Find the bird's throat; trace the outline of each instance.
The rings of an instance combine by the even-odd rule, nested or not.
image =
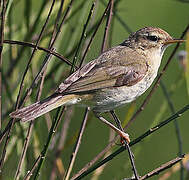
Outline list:
[[[157,73],[160,66],[163,54],[165,50],[165,48],[163,49],[161,48],[155,49],[156,48],[148,50],[148,52],[146,52],[146,53],[148,64],[150,67],[151,71],[154,71],[152,72]]]

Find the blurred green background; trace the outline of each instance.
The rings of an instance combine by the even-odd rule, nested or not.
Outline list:
[[[110,37],[110,46],[115,46],[127,38],[130,34],[117,17],[118,16],[133,32],[143,27],[148,26],[160,27],[165,30],[174,37],[178,39],[189,22],[189,1],[167,0],[135,0],[131,1],[119,0],[114,7],[115,11],[113,15]],[[52,1],[9,0],[8,8],[6,14],[5,35],[5,39],[31,42],[35,43],[44,23],[51,5]],[[174,123],[172,122],[133,147],[132,150],[135,156],[136,167],[141,176],[165,163],[178,155],[178,144],[176,136]],[[3,88],[2,104],[3,116],[2,128],[3,130],[10,119],[8,115],[14,108],[19,88],[20,82],[32,50],[28,47],[24,49],[20,46],[15,45],[11,47],[4,43],[3,56],[3,69],[4,79],[3,83],[8,83]],[[90,9],[93,2],[92,0],[75,0],[72,5],[66,21],[61,30],[61,33],[54,47],[62,55],[72,61],[79,40]],[[110,130],[90,113],[88,122],[83,136],[82,141],[72,172],[71,176],[83,167],[88,162],[98,154],[109,143]],[[159,122],[171,116],[171,112],[161,87],[158,87],[144,110],[137,118],[128,130],[131,141]],[[188,104],[189,100],[187,89],[186,81],[183,69],[179,65],[175,55],[162,79],[162,80],[170,96],[176,111]],[[8,180],[14,178],[23,145],[23,141],[27,131],[28,123],[16,123],[13,129],[10,141],[7,148],[7,154],[1,176],[1,179]],[[36,120],[34,126],[31,138],[21,173],[21,180],[31,167],[42,149],[48,136],[48,126],[51,122],[48,116],[42,116]],[[132,176],[131,166],[126,151],[119,155],[107,164],[99,176],[91,174],[83,179],[110,179],[114,180],[121,179]],[[67,169],[69,161],[84,114],[85,108],[72,106],[71,121],[67,130],[67,135],[64,146],[60,153],[61,162],[64,168]],[[69,74],[70,67],[53,56],[48,66],[41,99],[45,98],[53,92],[57,87]],[[58,127],[57,131],[50,146],[40,174],[39,179],[52,179],[53,162],[56,157],[56,153],[65,116],[64,116]],[[87,28],[87,33],[80,49],[78,59],[81,58],[92,33],[95,29],[95,25],[99,20],[103,13],[108,1],[97,0],[95,6],[93,15]],[[25,80],[23,94],[30,85],[33,79],[40,68],[46,53],[41,51],[37,51],[33,59]],[[85,63],[99,56],[101,48],[106,21],[103,21],[87,55]],[[183,116],[178,119],[182,140],[183,153],[189,153],[189,127],[188,122],[189,112],[185,112]],[[52,32],[56,17],[61,1],[57,0],[51,17],[41,41],[39,45],[47,48]],[[145,94],[138,99],[132,106],[126,105],[115,110],[122,122],[132,116],[127,114],[129,109],[133,113],[139,107],[149,92],[149,89]],[[161,66],[160,71],[165,64],[174,47],[172,46],[166,50]],[[30,104],[36,101],[37,86],[25,104]],[[168,179],[177,180],[180,178],[179,169],[172,173]],[[61,168],[61,164],[59,170],[55,167],[55,179],[62,179]],[[64,5],[64,9],[61,13],[62,18],[69,2],[65,0]],[[40,17],[37,22],[36,18],[42,6],[45,6]],[[15,59],[18,59],[18,63],[10,70],[11,65],[14,64]],[[51,118],[55,117],[56,109],[50,113]],[[159,179],[166,171],[151,179]],[[181,45],[178,51],[185,49],[185,45]],[[36,22],[35,28],[31,32],[31,27]],[[120,146],[115,146],[112,150],[116,150]],[[0,146],[1,154],[3,145]],[[22,48],[21,55],[19,54]],[[105,116],[110,119],[110,116]]]

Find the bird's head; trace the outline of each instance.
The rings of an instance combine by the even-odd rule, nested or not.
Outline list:
[[[168,45],[175,43],[179,43],[184,42],[184,40],[178,39],[174,39],[165,31],[159,28],[151,27],[145,27],[131,34],[128,39],[124,42],[122,43],[128,45],[133,48],[138,48],[144,50],[152,50],[150,51],[156,50],[160,50],[162,54],[163,52]]]

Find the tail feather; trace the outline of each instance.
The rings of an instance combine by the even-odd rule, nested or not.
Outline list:
[[[52,110],[62,105],[70,104],[74,104],[74,100],[76,100],[77,102],[78,96],[76,95],[64,95],[66,96],[60,95],[53,95],[41,101],[39,101],[33,104],[23,108],[17,110],[11,113],[10,116],[14,118],[18,118],[25,122],[26,121],[30,121]]]

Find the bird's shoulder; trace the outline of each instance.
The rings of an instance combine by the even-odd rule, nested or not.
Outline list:
[[[146,61],[145,55],[140,52],[137,50],[136,49],[125,46],[124,46],[118,45],[120,46],[116,46],[104,52],[99,56],[97,60],[97,64],[100,66],[106,65],[104,66],[111,65],[123,65],[121,66],[127,65],[131,63],[142,63]]]

